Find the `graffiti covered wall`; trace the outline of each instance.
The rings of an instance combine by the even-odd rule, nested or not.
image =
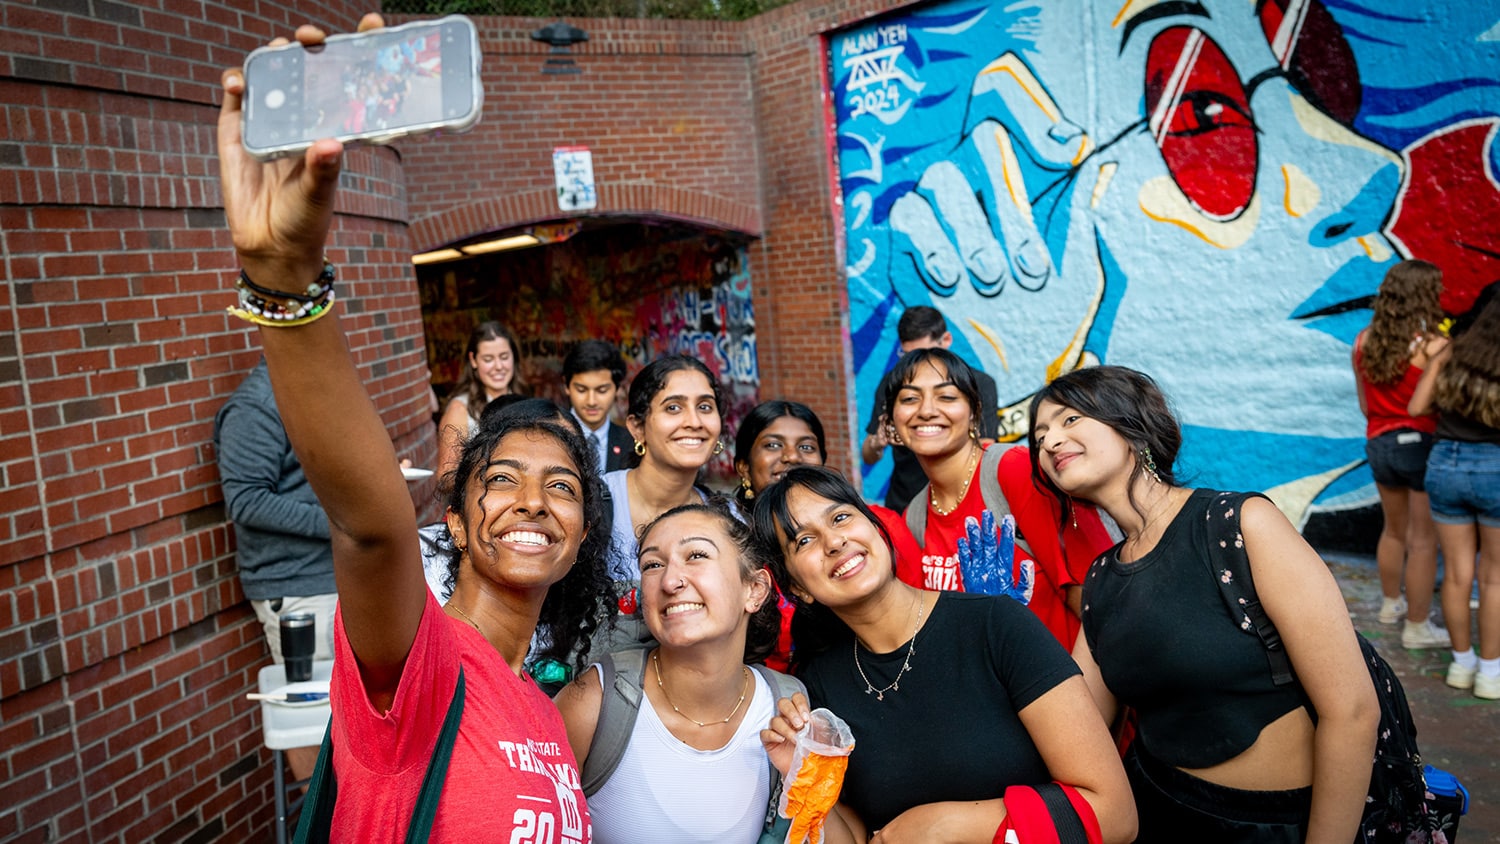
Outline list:
[[[506,323],[517,336],[531,393],[566,405],[561,373],[563,357],[574,342],[594,337],[619,345],[627,361],[626,387],[639,369],[658,356],[681,353],[703,360],[720,380],[726,395],[723,429],[727,438],[758,401],[759,375],[747,248],[743,243],[715,235],[633,224],[582,232],[562,245],[520,251],[419,274],[433,379],[443,393],[458,378],[467,337],[475,324],[492,318]],[[711,478],[733,477],[729,450],[708,467]],[[616,421],[623,421],[627,394],[621,390]]]
[[[869,419],[877,382],[899,354],[894,327],[904,307],[930,303],[944,312],[954,330],[954,350],[995,377],[999,387],[1003,431],[1023,436],[1027,398],[1052,376],[1098,360],[1143,369],[1162,383],[1185,426],[1183,469],[1199,485],[1272,490],[1286,509],[1335,508],[1373,500],[1349,356],[1353,337],[1369,320],[1368,303],[1388,266],[1404,257],[1421,257],[1445,267],[1445,307],[1464,309],[1483,284],[1500,277],[1496,129],[1500,106],[1500,14],[1492,4],[1452,4],[1429,0],[1209,0],[1198,2],[1051,0],[1008,4],[959,0],[908,8],[827,37],[834,139],[841,188],[859,425]],[[878,498],[890,472],[885,463],[866,473],[866,494]]]

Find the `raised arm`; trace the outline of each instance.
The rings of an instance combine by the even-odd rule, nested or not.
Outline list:
[[[1312,802],[1307,841],[1352,841],[1365,803],[1379,716],[1378,703],[1340,589],[1323,561],[1275,506],[1265,499],[1251,498],[1242,506],[1241,526],[1258,596],[1283,641],[1295,671],[1318,716],[1314,734]]]
[[[1408,413],[1412,416],[1422,416],[1434,411],[1434,394],[1436,381],[1451,354],[1451,343],[1438,344],[1421,376],[1408,405]]]
[[[287,434],[330,521],[336,578],[344,626],[372,699],[394,688],[416,632],[426,600],[414,511],[388,434],[367,393],[347,346],[336,314],[302,326],[261,328],[260,335],[275,395]],[[242,268],[258,286],[300,293],[321,273],[342,161],[342,145],[330,139],[320,140],[302,156],[261,163],[247,155],[239,142],[243,75],[237,67],[223,74],[224,98],[218,125],[219,156],[225,213]],[[323,32],[304,25],[296,33],[303,44],[321,43]],[[366,15],[360,30],[382,25],[378,15]]]

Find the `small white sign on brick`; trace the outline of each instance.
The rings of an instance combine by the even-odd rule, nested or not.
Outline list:
[[[590,149],[580,146],[554,148],[553,156],[554,169],[559,208],[564,211],[588,210],[597,207],[598,201]]]

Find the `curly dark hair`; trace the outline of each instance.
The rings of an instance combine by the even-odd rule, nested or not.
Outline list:
[[[1174,467],[1182,442],[1181,430],[1164,394],[1150,376],[1127,367],[1103,365],[1078,369],[1060,376],[1035,394],[1030,402],[1028,440],[1033,479],[1039,486],[1051,492],[1060,502],[1060,519],[1067,520],[1071,498],[1053,483],[1042,470],[1040,462],[1041,449],[1035,434],[1036,413],[1040,404],[1047,401],[1072,409],[1111,428],[1128,442],[1136,457],[1127,489],[1133,488],[1135,480],[1145,472],[1143,453],[1148,447],[1158,477],[1169,486],[1180,485]],[[1141,512],[1131,493],[1130,504],[1137,513]]]
[[[770,562],[770,570],[778,586],[794,607],[792,626],[793,649],[791,663],[793,673],[798,673],[811,658],[849,635],[849,628],[825,605],[801,600],[793,589],[795,583],[787,566],[781,537],[793,535],[801,528],[788,506],[789,493],[794,489],[803,489],[816,496],[840,504],[852,506],[875,526],[887,546],[894,570],[896,564],[894,547],[886,527],[864,501],[858,490],[842,475],[826,467],[804,464],[789,468],[781,480],[767,487],[755,499],[751,531],[753,540],[761,549],[760,554]]]
[[[464,514],[469,480],[483,471],[496,448],[511,433],[533,432],[552,437],[566,449],[581,479],[585,535],[579,546],[577,559],[564,577],[549,588],[540,613],[538,627],[546,629],[545,646],[534,657],[552,659],[581,671],[586,667],[591,638],[597,627],[611,620],[617,611],[614,601],[608,599],[610,588],[606,555],[610,540],[603,483],[598,473],[596,455],[573,428],[557,421],[556,407],[549,413],[531,412],[525,407],[514,406],[487,418],[484,426],[466,441],[456,468],[442,481],[447,507],[455,513]],[[456,550],[451,533],[445,527],[441,540],[449,549],[446,584],[451,590],[456,583],[462,554]]]
[[[773,560],[766,557],[762,546],[754,541],[749,527],[736,516],[728,499],[715,493],[705,502],[682,505],[666,511],[647,524],[639,534],[639,547],[645,547],[645,541],[652,531],[663,522],[680,515],[695,513],[710,516],[719,522],[721,528],[734,545],[738,555],[739,570],[742,582],[749,583],[760,570],[773,571]],[[780,613],[777,605],[776,592],[773,587],[759,608],[749,619],[744,650],[744,662],[752,664],[764,662],[773,652],[780,632]]]
[[[1360,364],[1364,374],[1372,384],[1389,384],[1402,377],[1411,363],[1413,339],[1434,336],[1444,315],[1438,301],[1442,290],[1442,272],[1437,266],[1422,260],[1404,260],[1392,266],[1385,275],[1373,304],[1373,315],[1361,349]]]

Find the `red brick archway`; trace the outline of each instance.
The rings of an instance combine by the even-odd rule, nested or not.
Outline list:
[[[590,214],[665,218],[757,236],[761,234],[760,210],[751,205],[699,191],[657,183],[647,183],[599,185],[599,205]],[[503,197],[474,201],[413,223],[409,230],[413,251],[425,251],[484,232],[501,230],[532,223],[579,215],[559,211],[554,192],[549,189],[538,189]]]

